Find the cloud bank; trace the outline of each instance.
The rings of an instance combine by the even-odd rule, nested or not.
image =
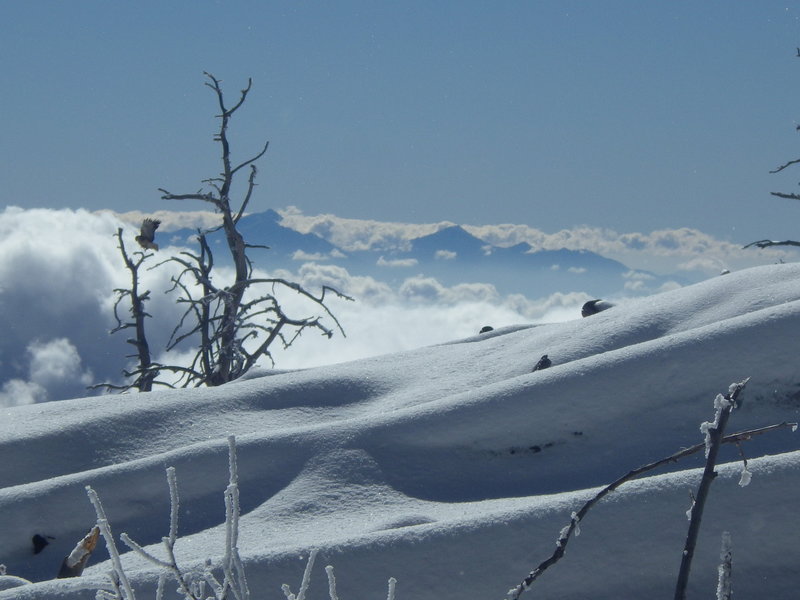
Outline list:
[[[113,319],[114,289],[129,287],[129,274],[123,267],[114,233],[123,226],[128,250],[136,248],[133,238],[143,215],[134,211],[121,216],[108,212],[6,208],[0,214],[0,320],[4,333],[0,341],[0,406],[35,403],[97,393],[86,386],[104,382],[119,383],[132,351],[124,333],[108,335],[117,322]],[[538,300],[517,294],[503,295],[488,281],[446,285],[435,278],[412,271],[419,265],[382,258],[386,281],[367,276],[355,276],[340,266],[316,262],[318,257],[299,253],[292,271],[257,272],[258,276],[274,276],[296,281],[313,292],[328,284],[358,301],[332,300],[328,304],[348,335],[328,339],[307,330],[288,351],[274,350],[277,368],[303,368],[415,348],[474,335],[486,324],[494,327],[578,318],[580,305],[591,297],[584,293],[556,294]],[[587,249],[622,260],[633,267],[702,270],[715,275],[722,270],[797,258],[793,252],[781,250],[745,250],[692,229],[624,234],[583,226],[549,235],[525,225],[490,225],[464,228],[492,245],[509,246],[525,241],[535,249]],[[449,226],[453,223],[409,224],[343,219],[332,215],[306,216],[295,209],[283,210],[284,225],[323,236],[346,251],[382,248],[388,251],[408,245],[411,240]],[[141,272],[143,288],[150,289],[148,338],[155,357],[177,365],[189,355],[188,350],[164,356],[168,337],[183,312],[174,295],[166,294],[177,269],[169,265]],[[196,211],[189,213],[164,212],[154,215],[165,223],[159,231],[212,224],[213,213]],[[315,310],[294,293],[282,293],[281,301],[296,314],[316,317]],[[624,287],[633,294],[652,289],[648,273],[630,272]],[[159,259],[181,251],[164,235]],[[454,256],[445,251],[436,256],[444,265]]]
[[[719,239],[691,227],[643,232],[618,232],[611,229],[580,225],[553,233],[548,233],[524,224],[495,224],[491,225],[460,225],[469,233],[494,246],[507,247],[522,243],[530,244],[532,251],[566,249],[589,250],[624,263],[633,269],[648,270],[661,274],[692,272],[707,276],[717,275],[724,270],[736,270],[760,265],[800,260],[800,250],[788,247],[761,249],[743,249],[741,244]],[[345,251],[407,251],[412,240],[455,225],[449,221],[433,223],[404,223],[344,218],[332,214],[306,215],[296,207],[291,206],[278,210],[282,217],[282,224],[303,233],[313,233]],[[217,223],[218,216],[210,211],[158,211],[154,216],[136,211],[118,213],[102,211],[137,227],[144,215],[162,219],[161,231],[167,232],[183,228],[207,227]],[[436,258],[445,260],[452,257],[444,252]]]
[[[576,250],[589,250],[624,263],[634,269],[650,270],[662,274],[684,271],[699,272],[706,276],[716,275],[724,269],[734,270],[784,261],[791,262],[800,259],[800,252],[790,248],[754,249],[742,249],[740,244],[715,238],[698,230],[687,227],[671,230],[658,230],[647,233],[636,232],[620,233],[610,229],[582,225],[552,233],[547,233],[524,224],[462,225],[465,230],[489,244],[506,248],[521,243],[530,244],[532,251],[565,249]],[[311,216],[305,215],[294,206],[278,211],[283,218],[284,225],[305,233],[314,233],[346,251],[373,249],[379,250],[408,249],[411,240],[453,226],[451,222],[420,224],[389,223],[367,220],[347,219],[328,214]]]
[[[117,322],[113,319],[114,289],[129,287],[129,275],[123,266],[114,233],[122,226],[128,252],[134,251],[138,222],[124,222],[111,212],[7,208],[0,212],[0,321],[5,335],[0,338],[0,407],[101,393],[85,389],[88,385],[105,382],[120,383],[122,369],[130,366],[125,357],[133,352],[124,332],[108,335]],[[502,297],[492,285],[477,283],[446,286],[433,278],[413,274],[391,285],[370,277],[354,276],[339,266],[300,261],[294,271],[258,272],[262,276],[280,276],[300,283],[312,292],[328,284],[357,299],[356,303],[334,299],[328,304],[345,329],[347,337],[336,336],[331,340],[307,331],[290,350],[274,352],[277,368],[302,368],[413,348],[476,334],[483,325],[501,326],[530,322],[559,315],[573,318],[580,304],[589,297],[583,294],[559,295],[535,301],[519,296]],[[165,293],[176,270],[169,265],[141,272],[143,289],[150,289],[148,337],[154,355],[169,362],[179,363],[178,354],[163,356],[163,348],[182,311],[174,296]],[[311,309],[292,293],[280,297],[286,306],[305,315]],[[158,254],[161,259],[181,249],[166,244]],[[174,222],[186,225],[186,216],[174,218]],[[125,317],[127,305],[122,305],[119,314]],[[386,269],[394,275],[402,271]]]
[[[25,358],[28,365],[27,379],[16,378],[5,381],[0,389],[0,406],[13,406],[48,401],[52,390],[62,395],[85,395],[84,390],[94,382],[91,370],[84,370],[77,348],[66,338],[56,338],[46,342],[32,341],[26,349]]]

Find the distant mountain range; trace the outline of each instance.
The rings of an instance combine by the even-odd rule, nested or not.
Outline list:
[[[238,227],[248,244],[268,246],[269,250],[253,249],[250,255],[255,264],[268,271],[277,268],[295,270],[306,261],[339,265],[353,275],[368,276],[396,287],[408,278],[419,275],[436,278],[440,283],[449,286],[461,283],[490,283],[502,294],[520,293],[530,298],[544,297],[556,292],[582,292],[599,297],[651,293],[667,282],[690,283],[677,276],[660,276],[649,272],[632,270],[622,263],[587,250],[534,250],[527,242],[508,247],[494,246],[472,235],[459,226],[447,227],[429,235],[413,239],[408,250],[369,250],[346,252],[316,234],[302,233],[281,224],[282,217],[273,210],[243,216]],[[217,264],[229,262],[224,234],[217,230],[208,236]],[[170,233],[170,243],[183,245],[192,244],[197,231],[184,229]]]

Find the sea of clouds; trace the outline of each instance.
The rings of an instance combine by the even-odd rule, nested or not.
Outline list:
[[[0,407],[40,402],[103,393],[87,386],[99,383],[123,383],[122,370],[131,366],[133,347],[125,341],[129,336],[126,330],[110,335],[117,322],[114,317],[115,290],[130,287],[130,275],[122,263],[115,234],[120,227],[129,252],[138,249],[133,239],[143,215],[79,210],[23,209],[9,206],[0,213],[0,318],[4,335],[0,337]],[[304,368],[436,344],[476,334],[484,325],[499,326],[579,318],[580,306],[590,297],[585,293],[555,294],[542,299],[500,294],[491,283],[465,283],[447,287],[432,277],[414,275],[393,286],[371,277],[355,276],[337,265],[299,261],[294,272],[257,270],[256,276],[284,277],[317,294],[323,285],[333,286],[356,301],[332,298],[327,303],[346,333],[329,339],[308,329],[287,352],[279,348],[272,353],[277,369]],[[640,263],[671,256],[674,265],[704,262],[728,268],[773,262],[791,256],[781,251],[745,251],[691,230],[628,235],[622,240],[602,242],[613,237],[608,231],[585,231],[584,246],[603,254],[612,244],[638,249]],[[343,219],[329,215],[306,217],[294,208],[283,211],[284,224],[305,232],[315,232],[343,249],[394,248],[449,224],[419,225]],[[167,293],[180,267],[170,261],[156,268],[141,270],[141,288],[150,290],[148,340],[155,359],[180,365],[189,355],[188,349],[165,356],[164,348],[185,307],[176,302],[177,295]],[[530,228],[503,225],[472,228],[472,232],[497,245],[531,241],[541,234]],[[214,222],[214,213],[163,213],[154,215],[164,221],[159,233],[188,226],[208,225]],[[292,293],[283,293],[279,298],[293,316],[316,316],[321,311]],[[167,245],[146,265],[153,265],[183,250]],[[539,245],[564,247],[567,236],[561,231],[554,240],[538,240]],[[128,303],[118,306],[121,318],[127,317]],[[222,282],[231,275],[223,269],[218,272]],[[324,324],[336,330],[336,324],[327,316]]]
[[[8,206],[0,214],[0,317],[4,334],[0,339],[0,406],[12,406],[103,393],[87,387],[99,383],[123,383],[122,369],[131,365],[130,331],[108,334],[118,324],[114,318],[115,289],[130,287],[130,274],[124,267],[114,233],[122,226],[128,253],[138,249],[133,239],[138,228],[108,212],[93,213],[83,210],[22,209]],[[356,301],[331,298],[328,304],[346,333],[346,338],[337,331],[332,340],[308,329],[289,351],[276,350],[273,354],[278,369],[302,368],[407,349],[472,335],[488,323],[496,326],[529,321],[559,314],[572,315],[586,296],[573,293],[533,301],[522,297],[501,297],[491,284],[465,284],[447,288],[431,277],[414,276],[395,288],[372,278],[353,276],[341,267],[311,262],[300,264],[295,272],[259,270],[255,275],[281,277],[300,283],[314,294],[329,284]],[[188,357],[187,351],[163,355],[170,333],[184,312],[175,295],[166,293],[179,267],[172,262],[151,270],[141,269],[141,287],[152,292],[146,308],[153,318],[148,320],[148,339],[155,359],[179,364]],[[297,316],[316,316],[320,311],[293,294],[284,294],[280,299]],[[178,252],[181,248],[161,247],[158,260]],[[118,311],[123,320],[128,314],[128,304],[121,303]],[[335,324],[328,318],[325,325],[335,329]],[[185,222],[179,212],[174,219]],[[218,273],[225,280],[225,269]]]
[[[506,224],[472,225],[460,224],[466,231],[494,246],[508,247],[525,242],[537,250],[588,250],[623,263],[633,269],[649,270],[661,274],[690,272],[713,276],[724,270],[735,270],[783,261],[796,261],[800,255],[794,250],[783,248],[762,250],[744,249],[741,244],[719,239],[691,227],[643,232],[618,232],[610,229],[581,225],[551,233],[523,224]],[[283,218],[283,225],[301,232],[317,234],[343,250],[391,249],[407,249],[412,239],[433,233],[455,224],[451,222],[420,224],[396,223],[344,218],[332,214],[306,215],[296,207],[288,207],[278,211]]]

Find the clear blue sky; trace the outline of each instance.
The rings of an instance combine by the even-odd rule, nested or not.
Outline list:
[[[692,226],[738,242],[764,237],[800,237],[800,203],[770,198],[769,191],[799,191],[800,169],[770,176],[768,170],[800,155],[800,85],[800,58],[793,56],[800,41],[800,2],[723,1],[424,1],[380,2],[37,1],[0,3],[0,52],[3,76],[1,153],[3,205],[157,210],[207,208],[159,200],[158,186],[177,193],[197,190],[201,179],[216,175],[215,99],[203,83],[204,69],[223,79],[232,102],[250,75],[254,82],[250,98],[230,128],[236,156],[245,159],[269,139],[271,147],[262,162],[254,210],[296,205],[308,214],[328,212],[347,217],[418,222],[448,220],[471,224],[516,222],[551,231],[583,223],[629,231]]]

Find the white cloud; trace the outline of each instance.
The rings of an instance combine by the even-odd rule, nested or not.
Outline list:
[[[699,257],[693,257],[678,264],[677,269],[681,271],[692,271],[715,272],[719,273],[727,269],[726,263],[714,256],[701,256]]]
[[[404,259],[385,259],[384,256],[380,256],[376,262],[377,266],[385,267],[398,268],[408,268],[416,266],[418,263],[417,259],[412,258]]]
[[[529,243],[533,251],[567,249],[576,250],[585,249],[622,262],[633,268],[669,273],[681,268],[700,272],[706,276],[717,274],[724,268],[738,269],[781,261],[796,261],[800,259],[800,251],[790,248],[742,249],[741,245],[718,239],[695,229],[656,230],[649,233],[635,232],[620,233],[613,230],[582,225],[552,233],[547,233],[523,224],[501,224],[497,225],[461,225],[465,230],[491,245],[506,247],[521,243]],[[306,216],[293,207],[279,211],[283,218],[283,224],[306,233],[313,232],[344,250],[408,250],[412,239],[433,233],[454,224],[448,222],[421,224],[391,223],[367,220],[345,219],[331,215]]]
[[[137,247],[131,239],[138,228],[127,226],[108,213],[94,214],[83,211],[24,210],[11,208],[0,213],[0,320],[7,334],[0,342],[3,360],[0,366],[0,384],[6,392],[13,389],[17,397],[31,401],[62,397],[55,384],[64,373],[76,374],[69,394],[79,395],[91,372],[95,381],[118,381],[131,347],[125,343],[126,333],[109,336],[108,332],[115,324],[111,315],[115,298],[112,289],[129,286],[129,274],[122,266],[114,235],[118,227],[126,227],[126,243],[131,253]],[[330,298],[329,304],[348,331],[347,351],[341,355],[336,338],[331,342],[304,335],[301,343],[320,344],[318,351],[276,353],[279,367],[307,365],[315,360],[334,361],[348,355],[366,355],[452,339],[453,335],[465,335],[489,322],[497,326],[542,318],[549,309],[559,309],[563,303],[578,307],[584,296],[562,299],[553,306],[515,296],[503,298],[492,285],[484,283],[461,284],[449,287],[432,278],[418,276],[406,279],[396,288],[370,277],[352,275],[342,268],[331,264],[304,263],[295,273],[258,271],[259,276],[277,276],[296,281],[314,293],[326,284],[358,299],[355,303]],[[162,352],[167,338],[182,312],[173,295],[164,294],[177,267],[168,265],[158,269],[141,271],[142,288],[152,290],[147,311],[155,317],[148,322],[149,341],[155,356]],[[316,313],[295,294],[283,292],[280,300],[303,315]],[[428,320],[423,334],[400,330],[410,321]],[[64,341],[31,347],[33,352],[24,351],[33,340]],[[173,249],[165,247],[157,258],[166,258]],[[45,356],[57,357],[48,371]],[[120,315],[127,316],[127,306],[120,306]],[[32,358],[37,379],[31,377]],[[360,333],[367,323],[369,332]],[[224,278],[226,269],[217,271]],[[454,322],[464,323],[460,330]]]
[[[646,289],[646,285],[643,280],[629,280],[624,283],[624,289],[633,292],[638,292]]]
[[[109,216],[97,216],[85,211],[24,210],[10,206],[0,213],[0,324],[4,333],[0,341],[0,356],[4,357],[0,370],[0,382],[12,379],[27,379],[28,359],[25,353],[32,341],[67,338],[83,356],[101,340],[105,341],[113,320],[104,308],[112,290],[125,284],[124,277],[118,276],[115,264],[118,254],[113,235],[120,223]],[[126,353],[123,339],[115,348]],[[106,369],[91,367],[96,372],[105,374]],[[105,353],[100,353],[97,359],[104,360]]]
[[[27,350],[30,355],[29,375],[31,380],[43,386],[48,387],[62,383],[75,381],[85,387],[92,383],[92,377],[91,372],[82,370],[81,359],[75,346],[67,338],[58,338],[47,342],[34,341],[28,346]]]
[[[585,249],[622,262],[634,268],[651,270],[663,273],[673,272],[688,261],[693,261],[691,268],[711,276],[726,267],[744,268],[782,260],[797,261],[800,255],[797,250],[785,248],[771,248],[769,252],[744,249],[740,245],[716,238],[695,229],[685,228],[670,230],[658,230],[648,233],[621,233],[608,229],[586,226],[577,226],[568,230],[563,230],[550,234],[525,225],[503,224],[504,225],[462,226],[471,234],[497,246],[506,247],[521,243],[529,243],[533,251],[567,249],[576,250]]]
[[[324,260],[328,257],[321,253],[308,253],[301,250],[296,250],[292,255],[292,260],[299,261],[315,261]]]
[[[654,293],[660,293],[669,291],[683,287],[680,283],[673,281],[667,281],[660,286]]]
[[[491,284],[479,283],[446,286],[433,277],[417,276],[406,278],[395,290],[386,284],[367,277],[350,275],[345,268],[332,265],[309,263],[302,266],[297,273],[281,272],[276,274],[301,283],[306,289],[315,290],[324,285],[331,286],[354,297],[357,301],[351,302],[331,298],[328,304],[345,330],[347,337],[335,336],[330,340],[316,335],[302,335],[288,351],[275,350],[274,354],[279,368],[297,368],[334,363],[386,353],[400,351],[474,335],[485,325],[496,327],[529,323],[561,321],[580,318],[580,306],[591,297],[583,293],[557,294],[541,299],[530,299],[518,294],[503,297]],[[297,315],[311,308],[290,295],[284,295],[281,301]]]
[[[44,402],[48,400],[48,392],[41,385],[19,379],[12,379],[5,382],[0,389],[0,408],[25,405],[40,402]]]
[[[324,265],[309,263],[302,266],[296,274],[281,272],[277,273],[290,280],[295,280],[307,289],[312,290],[320,289],[324,286],[329,286],[347,295],[357,298],[359,302],[368,302],[383,303],[389,301],[394,295],[389,285],[378,281],[370,277],[362,276],[353,276],[344,268],[334,265]]]
[[[336,336],[330,340],[314,336],[304,336],[296,343],[296,347],[277,356],[279,368],[300,368],[312,365],[322,365],[411,349],[476,335],[484,325],[499,327],[531,323],[554,322],[580,318],[580,306],[591,297],[583,293],[555,294],[545,299],[531,300],[519,294],[501,297],[492,286],[484,284],[445,286],[433,278],[415,277],[405,280],[397,292],[389,292],[376,301],[365,301],[358,297],[356,303],[332,302],[333,309],[345,330],[347,337]]]
[[[398,291],[400,297],[406,300],[416,301],[438,302],[452,305],[464,302],[489,302],[498,300],[499,295],[494,285],[482,283],[469,283],[459,284],[452,287],[446,287],[433,277],[417,276],[405,280],[401,285]]]
[[[282,215],[282,224],[303,233],[313,233],[327,240],[342,250],[349,251],[369,250],[386,251],[396,250],[407,251],[410,247],[410,240],[431,234],[455,224],[448,222],[426,224],[415,224],[341,218],[331,214],[311,216],[306,216],[298,209],[292,206],[277,211]]]
[[[623,278],[630,280],[637,280],[644,281],[656,279],[652,274],[640,271],[631,270],[623,274]]]
[[[67,338],[59,338],[45,342],[33,341],[27,346],[25,357],[28,361],[28,380],[16,378],[4,382],[0,391],[0,406],[12,406],[46,401],[55,398],[61,398],[73,395],[85,395],[86,387],[94,383],[91,371],[83,368],[77,349]]]
[[[132,238],[138,229],[121,222],[109,213],[93,214],[86,211],[25,210],[10,207],[0,213],[0,323],[5,334],[0,340],[0,400],[4,404],[37,402],[93,393],[85,390],[87,383],[118,382],[131,350],[125,331],[112,336],[108,333],[113,326],[114,288],[128,288],[130,275],[122,265],[114,233],[123,226],[129,254],[138,248]],[[335,336],[331,341],[321,336],[304,334],[294,349],[274,351],[278,368],[302,367],[436,343],[477,332],[485,324],[501,325],[525,322],[542,314],[541,308],[519,297],[502,298],[492,285],[479,283],[444,286],[433,278],[411,277],[394,288],[371,277],[350,275],[345,269],[332,264],[304,263],[294,272],[257,270],[256,276],[286,277],[316,294],[326,284],[358,299],[353,303],[327,296],[328,305],[344,326],[348,337]],[[176,304],[174,295],[165,294],[178,267],[172,262],[156,269],[140,271],[142,289],[152,290],[146,309],[154,318],[147,321],[148,339],[154,356],[176,364],[188,359],[189,349],[162,355],[168,337],[181,315],[184,306]],[[297,316],[319,316],[319,308],[290,290],[280,290],[280,301]],[[164,259],[177,250],[166,245],[153,260]],[[221,280],[230,280],[230,269],[217,269]],[[128,315],[124,302],[119,310],[122,319]]]
[[[133,238],[138,229],[126,225],[109,213],[95,214],[83,211],[7,208],[0,212],[0,325],[4,334],[0,339],[0,381],[4,402],[9,402],[9,394],[32,401],[90,394],[85,388],[87,384],[106,381],[117,381],[131,351],[124,332],[109,337],[109,330],[116,324],[113,319],[114,289],[130,286],[130,276],[123,266],[114,234],[122,226],[129,254],[137,248]],[[152,271],[141,269],[142,289],[152,289],[147,311],[156,316],[149,325],[150,341],[154,348],[163,346],[181,311],[172,297],[164,295],[177,268],[169,265]],[[127,317],[127,305],[120,306],[120,317]],[[162,249],[158,257],[166,258],[169,249]]]
[[[445,250],[437,250],[435,254],[435,259],[440,260],[452,260],[457,257],[457,253],[453,251]]]
[[[568,267],[568,272],[575,274],[582,274],[587,272],[587,269],[584,267]]]

